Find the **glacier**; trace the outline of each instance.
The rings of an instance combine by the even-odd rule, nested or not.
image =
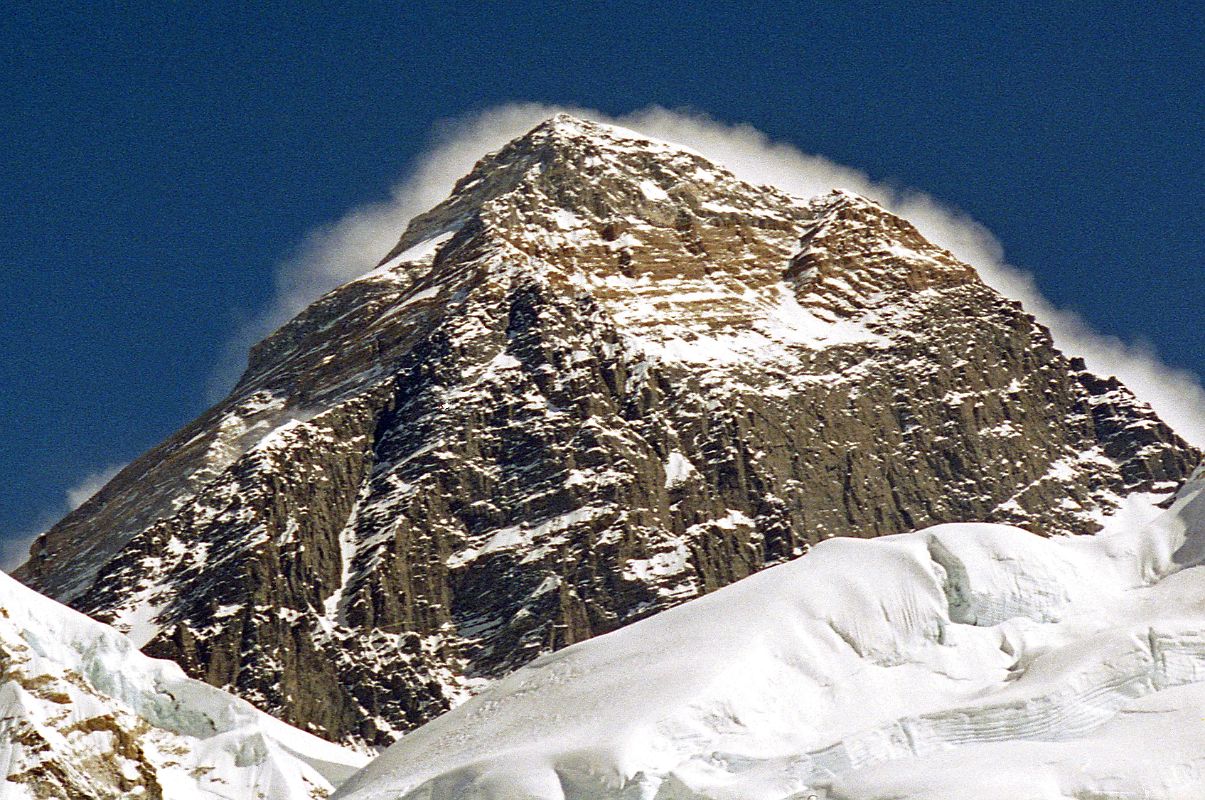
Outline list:
[[[833,539],[814,546],[807,555],[620,630],[550,654],[511,674],[454,710],[405,736],[335,793],[339,800],[960,800],[1103,800],[1205,797],[1205,568],[1205,464],[1184,484],[1165,511],[1132,498],[1095,536],[1041,536],[1003,524],[953,523],[873,540]]]
[[[144,656],[127,636],[41,595],[0,572],[0,768],[6,779],[0,790],[2,800],[29,800],[52,797],[109,799],[142,797],[151,800],[310,800],[323,797],[369,759],[366,755],[325,741],[281,722],[222,690],[187,677],[177,664]]]

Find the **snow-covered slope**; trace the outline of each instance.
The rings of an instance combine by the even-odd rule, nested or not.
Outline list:
[[[1163,514],[1133,499],[1097,537],[1042,537],[1000,524],[947,524],[872,541],[837,538],[814,547],[808,555],[614,633],[562,650],[513,673],[464,705],[403,738],[336,793],[341,800],[599,798],[762,800],[809,797],[847,800],[1205,798],[1205,568],[1205,466]]]
[[[2,800],[38,798],[139,798],[169,800],[308,800],[327,796],[334,785],[348,777],[366,758],[286,725],[221,690],[188,678],[176,664],[143,656],[126,636],[28,589],[0,573],[0,769],[6,781],[0,788]]]

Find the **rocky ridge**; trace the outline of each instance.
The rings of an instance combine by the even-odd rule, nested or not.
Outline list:
[[[1089,533],[1127,495],[1173,490],[1200,456],[1117,381],[1098,377],[1054,348],[1047,330],[907,222],[863,198],[839,191],[807,201],[742,181],[694,152],[611,127],[559,115],[482,160],[441,205],[414,219],[381,266],[319,300],[253,349],[247,371],[228,398],[135,463],[36,542],[20,579],[130,633],[144,649],[319,735],[382,746],[538,655],[624,625],[735,581],[834,536],[873,537],[951,521],[1007,522],[1040,534]]]

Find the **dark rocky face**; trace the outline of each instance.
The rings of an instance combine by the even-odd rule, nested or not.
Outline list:
[[[730,583],[830,536],[879,536],[948,521],[1011,521],[1042,535],[1091,532],[1120,498],[1135,492],[1170,491],[1200,457],[1117,381],[1100,379],[1054,349],[1046,329],[906,222],[863,199],[839,192],[808,202],[744,183],[693,153],[561,116],[482,160],[445,203],[416,219],[379,269],[325,296],[254,349],[248,370],[230,398],[126,469],[110,485],[39,540],[19,578],[135,635],[149,653],[177,660],[189,671],[319,735],[383,745],[537,655],[602,633]]]

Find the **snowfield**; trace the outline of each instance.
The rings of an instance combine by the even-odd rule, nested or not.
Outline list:
[[[145,657],[128,637],[33,591],[0,572],[0,766],[6,779],[0,790],[2,800],[60,797],[118,798],[158,797],[168,800],[307,800],[324,797],[368,758],[297,730],[223,691],[187,677],[176,663]]]
[[[875,540],[833,539],[814,547],[808,555],[633,625],[539,659],[395,744],[335,793],[341,800],[774,800],[814,796],[823,800],[1113,800],[1205,797],[1205,568],[1205,466],[1163,512],[1131,500],[1096,537],[1039,537],[1008,525],[950,524]]]

